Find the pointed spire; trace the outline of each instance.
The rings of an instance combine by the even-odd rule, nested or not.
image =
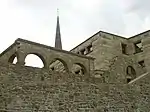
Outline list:
[[[56,30],[55,43],[55,48],[62,49],[61,35],[60,30],[59,17],[59,10],[57,8],[57,23]]]

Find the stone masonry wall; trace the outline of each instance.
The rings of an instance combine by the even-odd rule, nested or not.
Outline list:
[[[93,48],[92,52],[91,52],[87,54],[84,55],[89,56],[90,56],[94,58],[95,58],[94,64],[95,70],[102,70],[106,71],[109,70],[110,62],[111,61],[117,56],[122,56],[122,51],[121,44],[122,42],[127,43],[127,40],[124,38],[116,36],[116,35],[104,33],[105,32],[100,32],[96,34],[92,37],[90,38],[89,39],[78,46],[71,50],[71,52],[76,52],[76,53],[82,50],[82,49],[86,49],[87,46],[91,44],[92,46],[92,50]]]
[[[146,70],[147,62],[149,66],[148,50],[145,50],[144,38],[148,40],[149,34],[149,32],[146,32],[139,35],[137,35],[128,39],[104,32],[100,32],[90,38],[86,41],[82,43],[78,46],[73,49],[72,52],[77,52],[85,48],[90,44],[92,44],[93,51],[87,54],[84,55],[89,56],[90,56],[95,58],[94,65],[94,69],[97,70],[107,72],[111,72],[112,81],[119,82],[124,82],[127,74],[127,68],[128,66],[132,66],[135,69],[136,75],[137,78],[148,70]],[[143,52],[137,53],[135,53],[135,48],[134,43],[139,42],[137,41],[141,41],[143,46],[143,48],[142,46]],[[122,51],[122,47],[121,45],[122,43],[126,45],[126,53],[128,54],[123,54]],[[144,63],[142,67],[139,63],[140,61],[144,61]]]
[[[94,83],[96,82],[91,83],[86,79],[85,81],[84,77],[69,73],[50,72],[44,69],[40,69],[29,67],[20,66],[14,65],[9,65],[0,63],[0,112],[150,112],[150,84],[149,80],[150,78],[150,74],[149,74],[136,82],[132,84],[120,84],[108,82],[106,83]]]

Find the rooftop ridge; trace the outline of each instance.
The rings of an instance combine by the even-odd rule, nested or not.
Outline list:
[[[128,39],[125,37],[121,36],[111,33],[110,33],[103,31],[99,30],[101,31],[99,31],[91,36],[81,43],[79,44],[75,47],[70,50],[71,52],[73,50],[82,44],[89,40],[96,35],[100,33],[105,33],[110,35],[119,37],[124,39]]]
[[[96,35],[100,33],[104,33],[114,36],[122,38],[128,40],[137,36],[141,35],[145,33],[150,32],[150,30],[145,31],[136,35],[126,38],[126,37],[115,34],[103,31],[99,30],[101,31],[99,31],[90,37],[86,39],[86,40],[79,44],[75,47],[70,50],[71,51],[75,49],[76,48],[90,39]]]
[[[0,57],[8,51],[14,46],[17,44],[15,43],[14,43],[11,45],[1,53],[0,52]]]
[[[150,30],[146,30],[146,31],[139,33],[135,35],[128,38],[127,37],[128,40],[132,38],[134,38],[138,36],[142,35],[148,32],[150,32]]]

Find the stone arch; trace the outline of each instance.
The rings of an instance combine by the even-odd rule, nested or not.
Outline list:
[[[131,66],[128,66],[126,70],[126,75],[127,73],[126,79],[128,84],[131,80],[132,80],[136,78],[136,73],[135,69]]]
[[[66,62],[62,59],[58,58],[54,58],[50,63],[49,66],[50,70],[55,71],[63,71],[66,72],[64,71],[68,72],[69,71],[68,67],[67,62]]]
[[[43,68],[46,66],[46,61],[44,57],[45,56],[40,55],[42,54],[36,53],[28,53],[25,58],[24,63],[25,61],[25,66],[30,66],[34,67]],[[26,63],[27,59],[32,60],[33,59],[34,60],[32,64],[32,61],[27,62]],[[35,61],[35,59],[36,59],[36,60]],[[34,65],[34,63],[35,63],[35,64]],[[37,65],[36,66],[36,64],[37,64]]]
[[[9,57],[8,62],[14,64],[16,64],[18,60],[18,56],[17,53],[15,53]]]
[[[72,67],[71,71],[76,74],[80,74],[83,75],[87,73],[87,71],[84,65],[80,63],[74,63]]]

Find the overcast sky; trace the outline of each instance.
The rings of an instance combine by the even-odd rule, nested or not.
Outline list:
[[[104,31],[116,34],[123,36],[129,37],[142,32],[150,29],[150,0],[0,0],[0,34],[1,40],[0,53],[4,50],[10,45],[18,38],[22,38],[51,46],[54,46],[55,35],[56,25],[57,8],[59,8],[60,22],[61,33],[62,39],[63,49],[67,50],[71,49],[95,33],[101,30]]]

